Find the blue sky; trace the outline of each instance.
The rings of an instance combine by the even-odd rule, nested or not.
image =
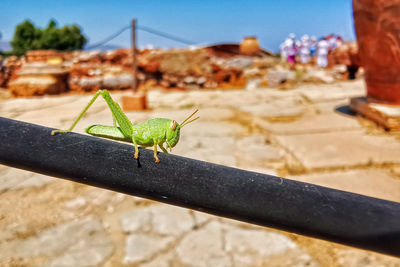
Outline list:
[[[347,40],[354,40],[351,0],[303,0],[299,1],[265,0],[191,0],[122,0],[118,1],[46,0],[0,0],[0,29],[3,41],[11,40],[14,32],[15,26],[26,19],[30,19],[36,26],[45,27],[52,17],[57,21],[59,26],[76,23],[81,26],[90,43],[97,43],[130,23],[132,18],[137,18],[138,24],[175,35],[198,44],[210,44],[224,42],[239,42],[244,36],[257,36],[262,47],[274,51],[278,50],[279,45],[288,34],[292,32],[299,36],[306,33],[318,37],[332,33],[340,34]],[[182,47],[182,44],[139,30],[137,34],[139,48],[150,44],[159,47]],[[109,43],[125,47],[130,47],[130,32],[126,31],[117,38]]]

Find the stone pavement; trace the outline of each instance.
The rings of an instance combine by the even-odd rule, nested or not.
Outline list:
[[[11,168],[0,165],[0,266],[135,266],[158,267],[233,266],[400,266],[400,259],[356,249],[324,241],[217,217],[84,185]],[[151,111],[126,113],[136,123],[155,117],[166,117],[181,121],[197,107],[201,119],[183,129],[180,142],[172,153],[187,157],[289,178],[394,201],[400,202],[400,143],[397,135],[384,132],[363,120],[344,116],[334,111],[336,107],[349,103],[349,97],[364,95],[364,87],[361,81],[323,85],[303,85],[291,90],[268,88],[253,90],[169,92],[151,91],[148,95]],[[26,99],[0,100],[0,116],[16,119],[56,128],[66,128],[89,101],[91,95],[69,95]],[[104,102],[100,98],[74,130],[81,133],[90,123],[112,124],[112,117]],[[112,93],[117,101],[128,92]]]

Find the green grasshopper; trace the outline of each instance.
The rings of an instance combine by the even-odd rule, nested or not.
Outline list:
[[[198,117],[189,121],[189,119],[199,110],[196,110],[180,124],[173,120],[162,118],[156,118],[134,125],[123,112],[119,105],[111,97],[107,90],[99,90],[80,114],[68,130],[53,130],[51,134],[70,132],[76,125],[100,94],[104,99],[110,108],[113,118],[114,126],[96,125],[92,125],[85,130],[87,133],[92,135],[121,141],[132,142],[134,145],[135,151],[134,158],[138,159],[139,155],[138,144],[145,147],[154,146],[154,154],[155,162],[159,163],[160,161],[157,155],[157,145],[161,148],[163,152],[168,153],[167,149],[163,146],[164,142],[171,152],[173,147],[178,143],[180,136],[180,129],[184,126],[198,119]]]

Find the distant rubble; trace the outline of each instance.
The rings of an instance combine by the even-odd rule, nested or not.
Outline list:
[[[330,56],[330,69],[319,69],[312,64],[303,66],[299,64],[296,71],[289,70],[285,64],[280,62],[277,56],[261,49],[249,55],[242,53],[238,44],[220,44],[212,46],[196,48],[161,50],[163,49],[146,49],[138,51],[138,64],[137,78],[140,90],[146,90],[154,87],[158,87],[168,90],[177,90],[225,89],[242,88],[253,89],[269,86],[281,86],[285,88],[299,82],[332,82],[338,79],[347,79],[349,75],[349,65],[359,67],[357,56],[357,46],[353,43],[349,43],[338,49],[334,50]],[[0,87],[7,88],[13,96],[28,96],[52,94],[90,92],[103,88],[111,90],[130,89],[133,82],[132,67],[132,53],[130,49],[119,49],[106,52],[100,51],[88,51],[60,52],[52,50],[45,50],[29,51],[22,58],[9,57],[3,61],[0,73]]]

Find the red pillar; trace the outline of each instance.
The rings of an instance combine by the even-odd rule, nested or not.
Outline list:
[[[367,89],[367,94],[369,101],[395,105],[400,105],[400,0],[353,0],[353,8],[355,27],[361,63],[365,71],[365,78]]]

